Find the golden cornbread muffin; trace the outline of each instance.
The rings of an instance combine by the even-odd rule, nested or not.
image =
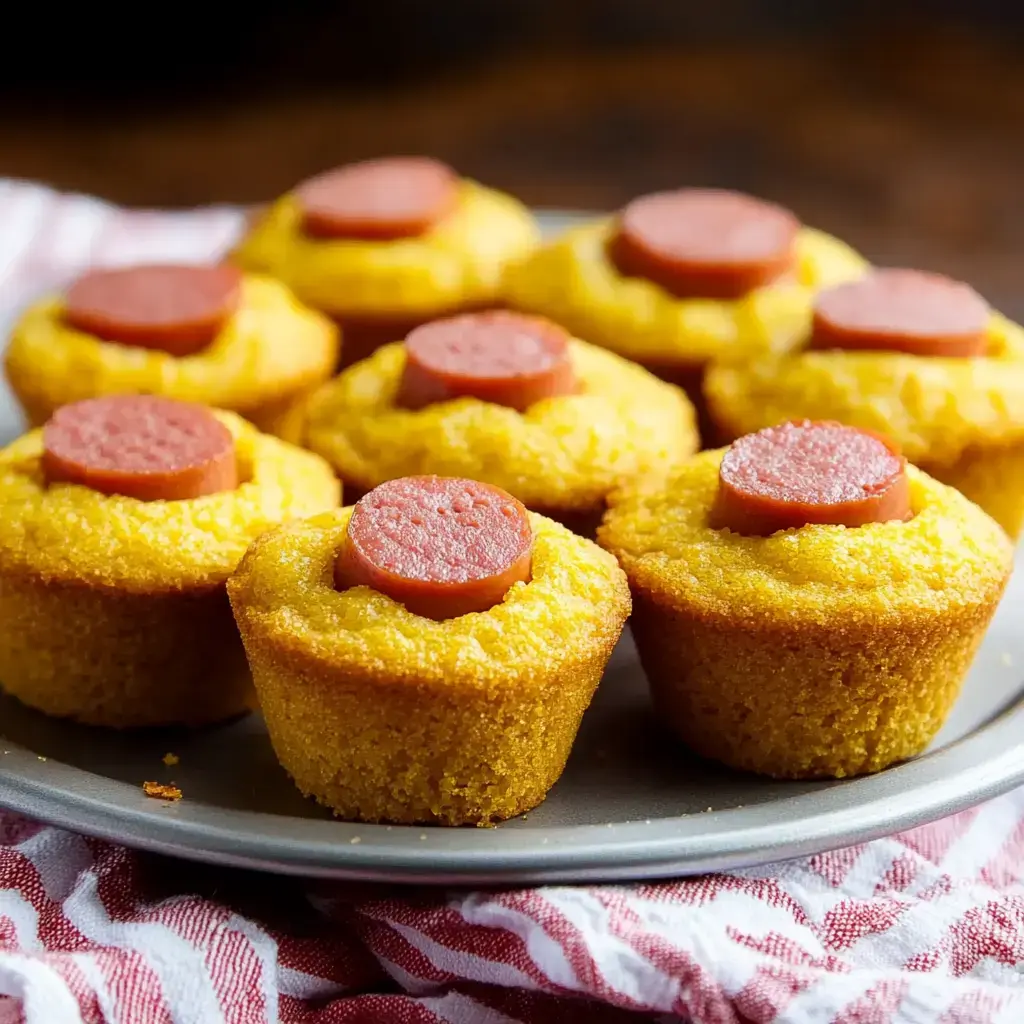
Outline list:
[[[46,297],[28,307],[15,325],[5,357],[5,374],[31,425],[42,425],[60,405],[98,396],[133,393],[154,394],[234,411],[263,429],[303,394],[333,374],[339,347],[337,328],[329,319],[303,306],[283,284],[263,275],[241,275],[235,268],[219,266],[145,266],[95,272],[83,276],[63,294]]]
[[[879,437],[836,424],[803,423],[771,428],[739,440],[732,448],[702,452],[667,479],[648,481],[617,494],[599,532],[599,542],[615,554],[628,575],[634,599],[632,633],[660,715],[693,751],[731,766],[782,778],[842,777],[874,772],[921,752],[944,722],[1013,567],[1011,547],[998,525],[964,496],[905,463]]]
[[[332,316],[342,326],[344,365],[364,358],[380,345],[402,337],[420,322],[469,309],[484,308],[500,302],[500,282],[506,262],[527,254],[539,241],[539,230],[530,212],[513,197],[457,176],[449,167],[427,158],[387,158],[343,166],[310,179],[276,201],[254,224],[231,257],[242,268],[269,273],[286,282],[305,303]]]
[[[355,492],[363,492],[389,479],[421,472],[467,477],[488,482],[507,490],[530,508],[591,534],[604,508],[607,494],[625,478],[674,465],[698,448],[694,411],[683,392],[614,354],[569,337],[550,322],[499,312],[468,315],[426,325],[411,333],[405,342],[389,344],[318,389],[282,428],[283,436],[322,455]],[[512,362],[516,342],[525,344],[515,357],[527,360],[525,366]],[[535,370],[529,359],[547,360]],[[450,346],[439,354],[437,344]]]
[[[1019,537],[1024,519],[1024,329],[989,309],[976,294],[949,279],[908,271],[880,269],[859,283],[821,294],[824,311],[819,329],[807,331],[794,351],[743,362],[724,362],[709,369],[705,384],[707,404],[718,435],[727,440],[788,418],[827,416],[857,426],[882,431],[898,443],[907,458],[938,479],[957,488],[996,519],[1013,539]],[[838,333],[842,316],[875,316],[877,323]],[[898,288],[902,310],[887,309],[883,300]],[[942,338],[943,323],[962,333],[953,338]],[[850,308],[830,313],[830,303],[846,303]],[[949,318],[969,318],[960,327]]]
[[[704,366],[728,353],[744,358],[759,352],[785,350],[804,333],[811,317],[811,300],[817,289],[861,275],[867,263],[843,242],[801,224],[787,211],[743,195],[713,190],[688,189],[642,197],[615,216],[573,228],[507,269],[504,288],[509,307],[549,317],[580,338],[613,351],[686,388],[701,410],[700,382]]]
[[[488,485],[450,478],[422,477],[386,483],[351,507],[285,525],[262,536],[249,550],[228,588],[276,755],[301,790],[349,820],[486,825],[537,806],[561,774],[578,728],[630,610],[626,578],[609,554]]]
[[[285,519],[320,512],[339,504],[339,483],[319,457],[262,434],[234,414],[151,396],[120,396],[67,405],[41,430],[34,430],[0,451],[0,685],[23,702],[48,714],[109,727],[205,724],[239,714],[251,705],[251,683],[224,584],[253,538]]]

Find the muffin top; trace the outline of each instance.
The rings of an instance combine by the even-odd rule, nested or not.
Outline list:
[[[911,519],[852,526],[815,524],[782,530],[767,536],[747,536],[713,525],[721,462],[728,449],[700,452],[670,476],[645,481],[616,493],[599,533],[599,542],[618,557],[633,586],[658,603],[687,608],[709,618],[749,623],[752,629],[787,629],[798,623],[827,627],[924,621],[978,605],[998,595],[1012,567],[1012,545],[996,523],[961,494],[907,465]]]
[[[85,398],[118,393],[149,393],[244,412],[323,379],[336,362],[338,348],[337,329],[324,317],[303,306],[285,286],[266,276],[244,275],[236,308],[206,345],[184,356],[154,348],[108,341],[71,325],[65,317],[66,303],[63,295],[45,298],[28,307],[15,326],[5,358],[6,369],[28,406],[47,410]]]
[[[277,200],[253,226],[231,257],[237,264],[248,269],[270,273],[289,284],[306,303],[337,316],[399,319],[424,318],[449,310],[491,302],[496,298],[505,262],[530,252],[539,240],[539,230],[530,212],[516,199],[463,178],[455,183],[455,201],[448,214],[418,233],[396,237],[325,237],[307,232],[300,194],[292,192]]]
[[[656,281],[623,273],[609,252],[617,233],[617,219],[607,218],[571,229],[527,258],[510,265],[505,278],[506,298],[513,307],[545,315],[567,327],[579,337],[649,365],[700,366],[727,353],[740,355],[788,349],[808,328],[812,297],[821,287],[860,276],[868,264],[846,244],[813,228],[801,227],[793,240],[793,267],[785,275],[737,297],[680,297]]]
[[[522,411],[472,397],[455,397],[412,409],[398,404],[406,365],[406,348],[402,343],[389,344],[318,389],[295,418],[285,434],[326,458],[345,480],[366,489],[392,478],[423,473],[467,477],[499,486],[532,508],[589,511],[602,506],[607,493],[624,478],[674,464],[697,449],[694,409],[680,390],[657,379],[638,366],[581,341],[569,339],[567,350],[577,383],[576,392],[538,400]]]
[[[217,418],[233,434],[239,482],[237,488],[192,499],[169,501],[150,501],[103,493],[75,483],[47,482],[43,468],[43,430],[33,430],[0,451],[0,569],[7,573],[31,572],[55,581],[80,582],[132,592],[150,592],[224,583],[251,542],[268,528],[288,518],[313,514],[336,506],[340,496],[337,480],[323,459],[260,432],[234,414],[213,410]]]
[[[235,613],[261,634],[297,657],[346,666],[357,663],[368,673],[397,686],[437,682],[457,692],[462,688],[481,692],[502,685],[541,685],[598,648],[605,656],[617,640],[631,606],[625,575],[610,554],[541,515],[528,514],[533,535],[531,580],[513,584],[502,601],[488,610],[437,621],[416,615],[389,597],[363,585],[340,590],[335,586],[334,567],[353,511],[347,507],[272,530],[254,543],[228,586]]]
[[[852,425],[884,432],[897,442],[908,458],[932,466],[951,466],[971,447],[1008,445],[1024,436],[1024,329],[996,312],[989,312],[981,325],[983,354],[974,356],[918,354],[910,348],[914,338],[902,340],[907,351],[860,348],[807,347],[814,337],[808,327],[794,351],[745,362],[725,361],[708,369],[703,389],[713,418],[727,436],[738,436],[787,419],[829,417]]]

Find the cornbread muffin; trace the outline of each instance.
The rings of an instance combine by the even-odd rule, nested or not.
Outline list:
[[[136,393],[155,394],[235,411],[261,428],[271,423],[301,395],[333,374],[338,352],[337,328],[326,318],[303,306],[284,285],[265,276],[246,275],[238,281],[233,303],[210,327],[200,344],[182,344],[196,324],[178,322],[160,324],[148,337],[128,317],[129,311],[141,318],[140,304],[148,304],[156,318],[164,313],[159,300],[170,291],[182,301],[195,301],[194,289],[180,295],[181,283],[174,279],[183,273],[238,274],[233,268],[201,267],[142,267],[91,274],[71,288],[99,279],[107,288],[106,300],[113,298],[130,308],[118,310],[120,323],[99,318],[91,307],[92,316],[69,323],[69,295],[51,295],[29,306],[16,323],[5,357],[6,376],[31,425],[42,425],[60,405],[103,395]],[[127,340],[109,340],[114,334]]]
[[[270,735],[279,760],[301,789],[343,818],[404,823],[486,824],[513,816],[538,805],[562,772],[579,725],[629,613],[630,599],[624,575],[610,555],[543,516],[523,512],[533,537],[530,580],[513,582],[503,599],[486,610],[438,620],[418,615],[382,592],[361,584],[338,590],[334,574],[340,569],[354,509],[344,508],[270,531],[253,544],[228,586]],[[485,485],[467,484],[475,496],[464,513],[446,499],[416,508],[395,506],[396,530],[412,530],[417,547],[430,547],[441,512],[471,517]],[[392,507],[378,503],[382,530],[391,520]],[[356,512],[378,492],[361,499]]]
[[[422,158],[393,158],[348,165],[310,179],[276,201],[256,222],[231,257],[242,268],[268,273],[286,282],[306,304],[332,315],[342,328],[344,365],[363,359],[380,345],[403,337],[413,327],[431,318],[500,304],[500,283],[505,263],[528,253],[539,241],[539,230],[530,212],[513,197],[461,178],[442,164]]]
[[[408,342],[386,345],[368,359],[350,367],[315,392],[281,429],[283,436],[325,457],[352,491],[360,494],[389,479],[417,473],[463,476],[500,486],[532,509],[591,534],[604,509],[606,496],[623,479],[673,465],[697,449],[698,441],[693,410],[684,393],[616,355],[565,335],[562,362],[548,367],[549,376],[528,378],[546,387],[567,366],[575,384],[532,402],[536,392],[520,393],[527,376],[460,378],[445,377],[450,391],[432,394],[436,401],[408,402],[409,352],[419,338],[455,327],[460,359],[469,351],[469,333],[484,346],[473,354],[477,362],[496,353],[507,365],[511,345],[502,344],[503,325],[512,322],[519,338],[536,333],[544,342],[553,341],[554,325],[511,314],[477,314],[429,324],[410,334]],[[499,390],[495,381],[511,381]]]
[[[506,301],[512,308],[549,317],[578,337],[638,362],[665,379],[683,386],[702,412],[700,385],[704,366],[729,353],[744,359],[765,351],[784,351],[805,332],[810,319],[812,296],[822,287],[859,276],[867,266],[863,259],[838,239],[794,222],[785,252],[787,259],[768,268],[779,276],[763,278],[749,274],[749,261],[738,267],[748,272],[724,283],[704,277],[675,286],[647,262],[626,261],[614,251],[632,204],[618,215],[573,228],[507,269],[504,286]],[[673,210],[658,211],[666,229],[691,227],[696,236],[682,239],[694,250],[693,260],[716,258],[715,250],[733,237],[725,224],[709,237],[699,209]],[[639,204],[664,196],[681,198],[690,206],[704,202],[706,195],[744,203],[738,214],[726,209],[737,231],[760,214],[758,201],[729,193],[693,189],[641,198]],[[717,259],[726,260],[733,254],[718,252]]]
[[[842,777],[877,771],[922,751],[943,723],[1006,584],[1012,565],[1012,548],[998,525],[962,495],[909,465],[904,468],[911,517],[850,527],[817,523],[784,529],[766,536],[741,534],[719,525],[724,449],[702,452],[667,479],[639,484],[616,495],[599,533],[599,542],[616,555],[627,574],[634,599],[632,630],[659,714],[695,752],[732,766],[782,778]],[[804,468],[790,470],[798,485]]]
[[[64,408],[44,430],[34,430],[0,451],[0,682],[11,695],[48,714],[111,727],[209,723],[236,715],[251,706],[251,681],[226,596],[225,582],[252,540],[281,520],[334,508],[340,499],[338,481],[320,458],[262,434],[234,414],[153,398],[101,399]],[[194,473],[188,464],[170,469],[164,455],[195,451],[195,442],[226,428],[231,459],[226,468],[216,451]],[[147,491],[161,488],[200,497],[149,501]],[[147,497],[108,492],[121,488]],[[119,426],[100,437],[99,427]]]
[[[808,330],[793,352],[772,354],[756,360],[724,362],[709,369],[705,384],[707,404],[718,435],[727,440],[787,419],[829,417],[853,425],[884,432],[898,444],[906,456],[932,476],[955,487],[995,518],[1013,539],[1019,536],[1024,522],[1024,329],[997,313],[988,311],[983,322],[983,354],[974,356],[932,354],[917,348],[905,351],[885,350],[892,340],[880,339],[874,348],[808,348],[814,337]]]

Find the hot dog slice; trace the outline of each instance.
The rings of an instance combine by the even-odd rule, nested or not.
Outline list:
[[[460,397],[471,397],[523,411],[541,399],[574,393],[576,382],[565,331],[549,321],[505,311],[489,311],[434,321],[414,329],[405,340],[406,362],[398,398],[399,405],[413,409]]]
[[[238,479],[234,442],[231,432],[204,407],[155,396],[124,395],[82,401],[59,408],[43,429],[43,468],[47,481],[79,484],[104,494],[129,496],[143,501],[191,499],[236,488]]]
[[[391,239],[420,235],[447,216],[455,207],[458,196],[458,178],[451,168],[435,160],[422,157],[403,157],[370,160],[345,166],[317,175],[298,186],[295,192],[302,211],[304,231],[310,236],[320,238]]]
[[[837,423],[805,421],[786,423],[735,440],[721,461],[718,493],[712,519],[715,528],[726,527],[739,534],[767,536],[777,531],[812,524],[832,524],[850,527],[911,518],[910,500],[904,460],[891,443],[876,434]]]
[[[983,355],[987,347],[987,328],[992,313],[986,301],[970,286],[941,275],[906,269],[883,268],[874,270],[863,278],[822,291],[816,300],[810,348],[871,349],[903,352],[923,356],[969,357]]]
[[[212,342],[239,304],[242,279],[240,271],[228,265],[146,265],[88,272],[73,283],[66,294],[64,318],[73,328],[112,342],[164,351],[180,357],[196,353]]]
[[[364,584],[402,603],[412,613],[439,621],[474,612],[484,612],[502,601],[513,583],[530,580],[532,533],[526,510],[520,502],[499,488],[466,479],[420,475],[388,481],[364,496],[355,506],[335,568],[335,581],[339,590]]]
[[[781,207],[738,192],[697,188],[649,194],[633,201],[622,210],[608,253],[622,275],[647,278],[680,298],[736,299],[768,283],[791,269],[795,261],[795,243],[801,224],[794,214]]]

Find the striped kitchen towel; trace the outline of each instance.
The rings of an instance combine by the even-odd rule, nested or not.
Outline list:
[[[713,1024],[1024,1024],[1024,792],[1019,791],[969,811],[891,838],[784,864],[656,884],[469,891],[311,883],[191,865],[143,854],[0,813],[0,1024],[333,1024],[382,1021],[402,1024],[685,1020]],[[245,216],[229,207],[185,212],[125,211],[86,197],[64,196],[28,183],[0,182],[0,326],[35,295],[92,265],[215,258],[237,237]]]

